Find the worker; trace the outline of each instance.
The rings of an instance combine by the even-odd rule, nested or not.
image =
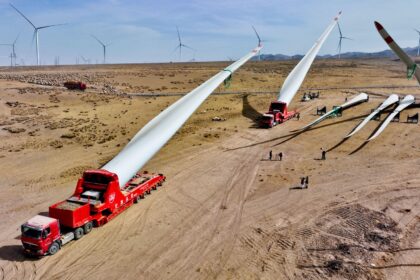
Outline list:
[[[272,150],[270,150],[269,153],[269,159],[271,162],[272,158]]]
[[[321,156],[321,160],[326,160],[327,159],[326,156],[327,152],[323,150],[322,149]]]
[[[301,177],[300,180],[301,178],[301,189],[304,189],[305,187],[305,177]]]
[[[309,177],[307,176],[306,175],[305,182],[305,188],[308,188],[309,181]]]
[[[277,155],[279,156],[279,160],[282,161],[283,153],[281,152]]]
[[[299,122],[300,117],[300,113],[297,113],[296,116],[296,117]]]

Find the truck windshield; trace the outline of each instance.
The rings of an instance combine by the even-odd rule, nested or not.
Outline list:
[[[40,239],[42,231],[43,230],[38,229],[23,225],[21,229],[22,233],[22,235],[28,237],[38,239]]]

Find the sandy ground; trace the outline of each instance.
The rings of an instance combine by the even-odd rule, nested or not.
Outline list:
[[[417,107],[401,113],[401,123],[392,123],[380,137],[364,146],[364,141],[381,122],[373,121],[348,141],[339,143],[346,134],[390,93],[414,94],[420,99],[420,89],[403,86],[415,86],[417,82],[404,80],[404,68],[399,63],[383,60],[317,61],[303,87],[341,88],[333,90],[322,90],[320,99],[303,103],[299,102],[301,91],[290,106],[301,111],[301,120],[293,120],[269,130],[256,128],[255,121],[276,94],[255,94],[256,90],[276,92],[295,62],[250,62],[235,75],[230,89],[219,88],[216,92],[233,91],[238,93],[211,96],[167,145],[144,169],[165,174],[168,179],[162,187],[103,227],[97,229],[77,242],[71,242],[55,255],[39,259],[28,259],[23,256],[19,239],[20,225],[35,214],[45,213],[50,205],[69,196],[72,192],[78,177],[86,168],[98,168],[118,152],[141,127],[180,96],[136,97],[129,93],[167,93],[188,92],[222,68],[227,63],[207,63],[144,65],[121,65],[7,69],[0,70],[0,224],[0,279],[207,279],[417,279],[420,274],[420,179],[418,172],[420,164],[419,125],[405,123],[406,116],[420,111]],[[358,92],[354,87],[369,87],[370,101],[345,111],[342,117],[329,119],[313,129],[301,134],[291,132],[316,118],[316,107],[337,105]],[[67,91],[58,85],[65,79],[80,79],[88,82],[89,88],[85,93]],[[283,161],[267,161],[269,149],[275,154],[283,152]],[[309,189],[296,189],[302,176],[309,176]],[[320,148],[329,149],[326,162],[320,160]],[[222,117],[227,121],[213,122],[212,117]]]

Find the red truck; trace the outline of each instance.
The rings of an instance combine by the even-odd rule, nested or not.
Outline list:
[[[292,118],[296,115],[297,111],[288,111],[287,104],[283,102],[279,101],[273,101],[270,105],[269,111],[262,116],[259,121],[259,125],[260,127],[271,128],[276,125],[281,123]]]
[[[59,251],[61,247],[72,240],[78,240],[91,231],[93,227],[98,227],[103,225],[145,196],[145,194],[149,194],[159,186],[167,179],[163,174],[150,174],[146,172],[136,174],[124,187],[120,188],[117,174],[100,169],[98,170],[87,170],[78,181],[74,193],[71,197],[64,201],[59,202],[49,207],[49,217],[38,215],[29,220],[21,226],[21,241],[24,248],[24,252],[30,255],[43,256],[48,254],[53,255]]]
[[[82,82],[78,81],[68,81],[64,83],[64,87],[65,87],[70,90],[79,90],[84,91],[86,88],[86,84]]]

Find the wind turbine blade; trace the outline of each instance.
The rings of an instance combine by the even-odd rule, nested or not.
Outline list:
[[[258,33],[253,25],[252,26],[252,27],[258,39],[258,45],[261,45],[262,40],[261,39]]]
[[[414,29],[420,36],[420,31],[419,30],[414,28]]]
[[[178,49],[179,48],[180,48],[179,44],[172,52],[171,55],[177,51]]]
[[[283,84],[278,96],[278,101],[285,102],[288,106],[299,89],[305,78],[313,62],[322,46],[328,37],[338,21],[339,16],[341,15],[341,10],[339,13],[328,26],[325,30],[320,37],[306,54],[290,73]]]
[[[339,32],[340,38],[344,37],[342,36],[342,32],[338,21],[337,24]]]
[[[180,33],[178,27],[179,26],[176,26],[178,38],[179,40],[179,44],[182,45],[181,40]]]
[[[97,42],[98,40],[98,44],[99,43],[103,46],[105,47],[105,44],[96,37],[97,36],[91,35]]]
[[[35,40],[37,31],[36,27],[35,29],[32,37],[32,41],[31,44],[33,44]]]
[[[55,24],[51,25],[43,26],[37,28],[39,31],[39,29],[43,29],[51,27],[58,26],[67,25],[67,23],[62,23],[64,24]]]
[[[420,83],[420,72],[416,64],[400,47],[393,39],[384,28],[380,23],[375,21],[375,26],[378,32],[383,39],[391,49],[400,59],[400,60],[406,64],[408,70],[413,72],[412,74],[415,76],[419,83]]]
[[[192,50],[194,51],[196,50],[184,44],[181,45],[181,46]]]
[[[17,41],[20,35],[20,33],[19,33],[13,43],[13,45],[16,44]]]
[[[19,13],[22,17],[28,21],[28,23],[32,25],[34,29],[35,28],[36,30],[36,27],[27,17],[14,6],[10,3],[8,4]]]
[[[234,72],[254,56],[255,56],[262,47],[257,47],[237,61],[221,71],[189,93],[178,100],[162,112],[142,128],[120,152],[120,153],[101,168],[114,173],[118,176],[120,186],[123,186],[162,148],[183,125],[198,108],[216,88]]]

